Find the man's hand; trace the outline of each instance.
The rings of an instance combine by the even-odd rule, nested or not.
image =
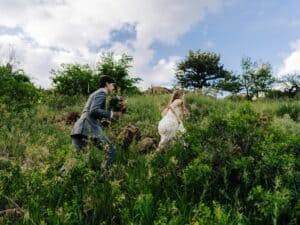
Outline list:
[[[117,120],[121,117],[122,113],[120,112],[113,112],[113,118]]]

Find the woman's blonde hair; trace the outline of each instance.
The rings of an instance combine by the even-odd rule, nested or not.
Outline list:
[[[177,99],[181,99],[184,94],[184,91],[182,90],[175,90],[172,95],[169,101],[168,107],[169,106]]]
[[[182,98],[183,94],[184,96],[184,91],[182,90],[175,90],[172,95],[170,99],[167,107],[163,110],[162,115],[165,116],[170,106],[174,101],[178,99],[182,99],[184,101]],[[185,110],[185,107],[183,103],[183,110]]]

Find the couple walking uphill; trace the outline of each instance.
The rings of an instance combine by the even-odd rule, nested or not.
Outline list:
[[[108,76],[103,76],[100,80],[100,88],[90,95],[85,105],[82,113],[80,117],[75,123],[71,133],[73,147],[78,151],[82,150],[87,145],[88,141],[92,141],[95,145],[99,145],[101,143],[108,145],[108,150],[105,157],[105,169],[108,170],[116,153],[116,147],[103,132],[103,126],[98,122],[102,119],[118,119],[122,116],[122,112],[116,111],[110,111],[106,110],[106,98],[107,94],[112,93],[114,89],[115,83],[114,79]],[[184,91],[174,91],[167,108],[162,113],[163,118],[159,124],[158,130],[161,136],[161,139],[157,150],[160,151],[170,140],[176,136],[177,131],[184,132],[185,130],[181,118],[186,111],[184,101]]]

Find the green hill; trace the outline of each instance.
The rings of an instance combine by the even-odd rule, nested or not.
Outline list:
[[[130,124],[139,128],[143,139],[149,137],[158,142],[157,124],[160,119],[160,112],[167,103],[170,95],[150,95],[134,96],[129,98],[129,112],[118,122],[113,123],[111,128],[106,129],[106,133],[117,145],[117,156],[107,177],[103,180],[101,166],[105,153],[90,145],[81,155],[74,155],[69,134],[73,125],[65,123],[66,112],[81,112],[85,101],[84,97],[46,96],[37,107],[17,113],[13,112],[4,104],[0,104],[0,224],[166,224],[240,224],[300,224],[300,103],[295,101],[271,101],[263,100],[249,103],[241,101],[220,100],[195,94],[189,94],[186,101],[191,115],[183,121],[188,133],[172,142],[163,153],[143,152],[139,141],[135,141],[128,147],[124,146],[122,137],[118,137],[122,128]],[[62,174],[58,171],[62,164],[66,164],[66,172]]]

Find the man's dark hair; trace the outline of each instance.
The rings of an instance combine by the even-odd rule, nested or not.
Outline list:
[[[104,88],[106,85],[106,83],[115,83],[115,80],[109,76],[105,75],[100,78],[100,83],[99,81],[100,85],[100,88]]]

